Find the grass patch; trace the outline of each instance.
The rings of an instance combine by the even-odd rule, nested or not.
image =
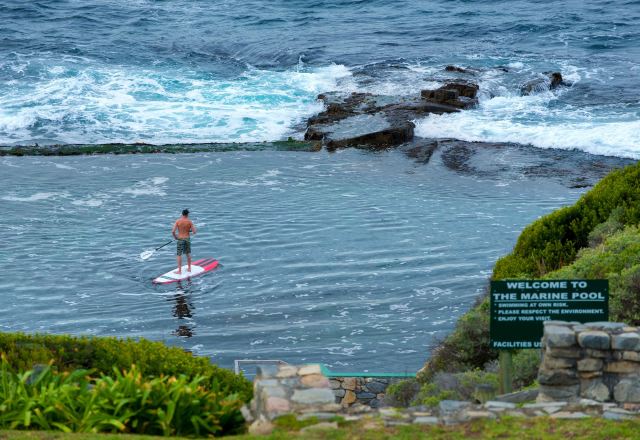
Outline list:
[[[640,428],[640,421],[613,421],[601,419],[557,420],[545,417],[532,419],[512,418],[506,417],[498,421],[481,420],[454,426],[419,426],[415,425],[396,427],[384,427],[379,421],[367,420],[345,426],[335,430],[317,432],[309,431],[302,433],[280,428],[268,436],[257,436],[245,435],[225,437],[230,440],[293,440],[297,439],[322,440],[428,440],[500,439],[535,440],[546,440],[591,439],[595,440],[616,439],[637,439]],[[55,440],[59,439],[72,440],[150,440],[163,438],[159,437],[128,435],[91,434],[66,434],[41,431],[0,431],[0,440]]]

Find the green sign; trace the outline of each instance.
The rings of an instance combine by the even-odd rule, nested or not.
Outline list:
[[[540,348],[544,321],[554,320],[586,322],[608,321],[608,280],[508,280],[508,281],[491,281],[490,304],[490,339],[491,347],[497,349],[513,349]]]

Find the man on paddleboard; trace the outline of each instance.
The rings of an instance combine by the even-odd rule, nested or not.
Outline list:
[[[190,235],[191,234],[195,235],[197,231],[195,226],[188,217],[189,213],[188,209],[184,209],[182,212],[182,216],[175,222],[172,230],[172,234],[177,244],[177,263],[178,269],[174,272],[181,275],[182,261],[182,255],[186,253],[187,257],[188,267],[187,272],[191,272],[191,258]]]

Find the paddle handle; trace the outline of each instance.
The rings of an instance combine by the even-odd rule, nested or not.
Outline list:
[[[170,241],[160,246],[155,249],[156,251],[168,245],[174,241],[175,240],[170,240]]]

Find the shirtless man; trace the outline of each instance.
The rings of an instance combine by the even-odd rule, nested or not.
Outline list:
[[[189,213],[188,209],[184,209],[181,216],[175,223],[172,230],[172,234],[177,243],[177,263],[178,269],[174,272],[181,275],[182,259],[182,255],[184,252],[187,256],[188,266],[187,272],[191,272],[191,261],[190,234],[195,235],[197,231],[195,226],[188,217]]]

